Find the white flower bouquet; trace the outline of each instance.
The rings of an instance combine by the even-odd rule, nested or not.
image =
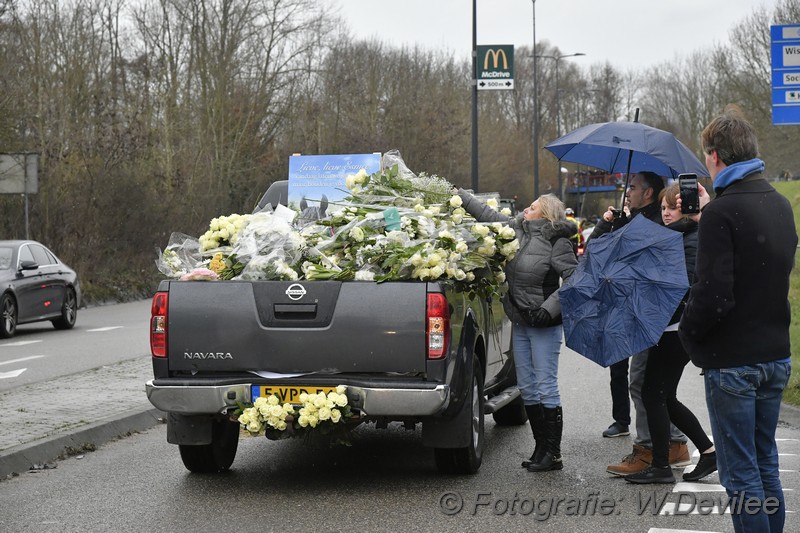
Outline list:
[[[253,404],[242,404],[234,416],[244,430],[253,436],[263,435],[273,440],[291,437],[304,437],[308,439],[313,434],[326,435],[334,438],[334,443],[349,444],[349,423],[359,421],[348,403],[345,386],[339,385],[336,390],[325,393],[308,394],[302,393],[299,397],[301,404],[298,408],[289,403],[280,404],[280,397],[273,395],[257,398]]]
[[[288,222],[268,209],[252,215],[233,214],[212,219],[207,232],[196,241],[185,235],[174,233],[165,251],[160,252],[156,263],[160,271],[168,277],[190,279],[213,279],[209,276],[196,273],[199,269],[211,270],[221,279],[268,280],[323,280],[356,281],[449,280],[459,290],[482,296],[501,294],[505,287],[504,265],[517,253],[519,246],[513,229],[502,223],[481,224],[465,212],[458,196],[452,194],[453,186],[442,177],[412,174],[399,162],[392,167],[370,175],[363,171],[347,177],[346,183],[351,195],[330,210],[330,218],[303,225]]]

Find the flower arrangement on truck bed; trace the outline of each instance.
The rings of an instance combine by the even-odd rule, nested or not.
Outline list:
[[[370,175],[363,170],[346,178],[350,196],[331,209],[329,218],[309,222],[290,210],[273,211],[271,206],[253,214],[221,216],[212,220],[207,231],[198,239],[174,232],[166,249],[158,251],[157,267],[165,276],[185,280],[327,280],[350,281],[450,280],[456,289],[480,296],[502,293],[505,286],[504,265],[519,251],[514,229],[503,223],[479,223],[462,209],[460,197],[452,194],[453,186],[443,178],[402,172],[395,166]],[[498,204],[490,199],[486,202],[496,208]]]

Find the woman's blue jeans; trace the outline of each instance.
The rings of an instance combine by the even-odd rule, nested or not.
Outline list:
[[[522,324],[514,323],[512,333],[512,339],[517,380],[517,384],[525,405],[532,405],[540,403],[547,408],[553,408],[560,405],[560,397],[558,389],[558,368],[559,356],[563,334],[561,325],[541,328],[535,328]]]
[[[720,480],[731,500],[731,514],[735,532],[782,532],[785,518],[785,506],[778,466],[778,454],[775,437],[783,391],[791,373],[791,363],[778,361],[731,368],[705,369],[704,374],[707,403],[716,452]],[[747,500],[751,500],[751,508],[747,507]],[[744,500],[744,505],[739,503],[740,498]]]

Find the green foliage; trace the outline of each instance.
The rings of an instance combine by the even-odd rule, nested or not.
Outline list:
[[[790,335],[792,350],[792,367],[796,369],[800,368],[800,257],[795,254],[795,265],[790,278],[790,285],[789,298],[792,315],[790,330]],[[800,231],[800,181],[773,182],[776,189],[790,201],[794,212],[796,230]],[[800,406],[800,372],[794,371],[792,375],[788,386],[784,394],[784,401]]]

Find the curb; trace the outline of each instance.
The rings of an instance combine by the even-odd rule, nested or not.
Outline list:
[[[128,435],[133,432],[143,431],[163,423],[166,416],[164,412],[153,408],[139,408],[87,425],[81,429],[71,433],[49,437],[36,442],[18,445],[1,452],[0,459],[0,480],[19,473],[28,471],[35,465],[41,465],[76,454],[73,451],[78,450],[83,453],[87,446],[98,446]]]

